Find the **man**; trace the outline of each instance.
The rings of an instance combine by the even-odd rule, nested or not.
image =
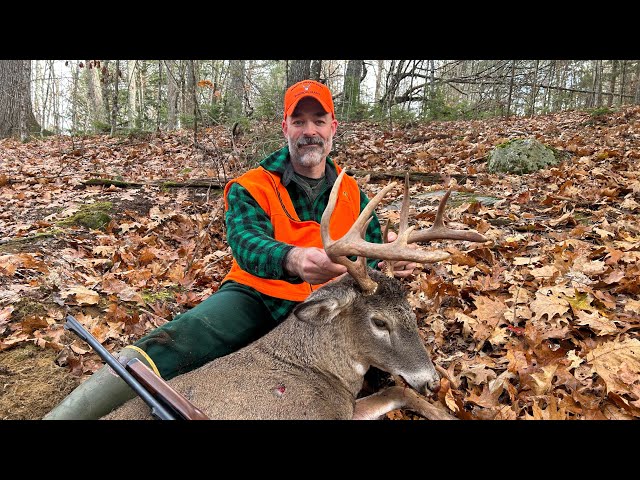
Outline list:
[[[218,291],[193,308],[153,331],[119,353],[122,362],[137,357],[167,380],[239,349],[265,334],[288,316],[294,306],[323,284],[346,272],[346,268],[331,261],[322,248],[319,223],[333,185],[341,169],[329,157],[337,127],[332,96],[326,85],[306,79],[290,87],[285,94],[282,130],[288,145],[265,158],[260,165],[227,184],[224,193],[227,239],[234,256],[232,267]],[[132,389],[108,367],[104,366],[77,388],[43,419],[92,419],[99,418],[135,395]],[[345,176],[330,228],[333,238],[338,238],[346,232],[369,200],[352,177]],[[382,236],[379,222],[375,215],[366,232],[366,241],[382,243]],[[414,270],[415,262],[395,262],[395,276],[406,277]],[[370,267],[382,266],[377,260],[369,260]],[[397,236],[391,231],[389,241]]]

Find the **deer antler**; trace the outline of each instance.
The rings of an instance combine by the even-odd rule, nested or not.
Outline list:
[[[433,225],[428,230],[413,232],[414,226],[408,226],[408,175],[405,179],[404,199],[400,217],[400,231],[397,238],[393,242],[381,244],[368,242],[363,238],[375,208],[381,200],[397,183],[392,182],[381,190],[367,205],[346,234],[338,240],[333,240],[330,235],[329,228],[330,219],[337,201],[339,186],[347,170],[343,169],[332,188],[327,206],[321,218],[321,235],[324,249],[333,262],[344,265],[360,286],[364,294],[369,295],[376,291],[378,285],[368,276],[366,261],[367,257],[389,261],[402,260],[423,263],[430,263],[443,260],[451,256],[445,251],[427,251],[409,248],[409,243],[439,239],[448,239],[484,242],[487,238],[474,231],[450,229],[444,226],[443,216],[446,202],[450,194],[450,189],[441,199]],[[354,262],[346,257],[356,254],[357,258]]]

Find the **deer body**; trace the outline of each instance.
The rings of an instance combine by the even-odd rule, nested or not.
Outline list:
[[[353,417],[357,394],[362,387],[365,373],[371,365],[404,378],[417,392],[426,393],[438,389],[439,377],[419,336],[415,318],[400,282],[372,270],[369,274],[379,282],[378,291],[374,295],[362,296],[354,280],[348,277],[332,282],[317,291],[295,309],[283,323],[261,338],[240,350],[173,379],[167,382],[212,419],[349,419]],[[149,407],[139,398],[135,398],[103,418],[108,419],[136,419],[151,418]]]

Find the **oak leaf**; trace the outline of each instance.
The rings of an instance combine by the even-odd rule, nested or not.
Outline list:
[[[574,369],[584,362],[584,359],[580,357],[575,354],[575,349],[574,349],[567,352],[566,357],[571,363],[570,364],[567,368],[570,369]]]
[[[624,311],[629,311],[638,314],[640,314],[640,301],[638,301],[631,299],[627,299],[624,306]]]
[[[598,335],[602,336],[603,335],[615,334],[618,330],[614,322],[608,318],[595,311],[588,313],[584,311],[579,311],[575,313],[576,318],[575,323],[579,325],[585,325]]]
[[[552,388],[552,381],[556,370],[558,366],[557,364],[551,364],[542,368],[541,371],[534,373],[530,375],[532,382],[529,383],[535,395],[540,395],[548,393]]]
[[[537,318],[541,319],[545,314],[550,321],[556,316],[561,316],[569,310],[569,304],[566,297],[555,287],[545,287],[538,290],[535,298],[530,305],[531,310],[535,313]]]
[[[530,269],[530,274],[538,279],[553,279],[560,272],[555,266],[551,265],[547,265],[542,267]]]
[[[606,270],[606,266],[603,261],[595,260],[593,261],[581,256],[575,260],[572,269],[577,270],[589,276],[592,275],[597,275],[602,273]]]
[[[607,392],[613,392],[622,395],[628,393],[630,389],[630,384],[640,382],[640,340],[633,338],[629,338],[622,341],[614,340],[602,344],[587,353],[586,358],[587,363],[591,366],[592,372],[596,373],[604,380]]]
[[[94,305],[98,303],[100,298],[98,293],[83,286],[77,286],[61,291],[61,298],[67,298],[72,295],[75,295],[75,300],[78,305]]]
[[[508,308],[502,299],[494,300],[484,296],[475,296],[474,299],[476,305],[476,309],[472,313],[478,320],[492,327],[496,327],[502,322],[504,322],[504,313]]]
[[[547,396],[543,399],[537,399],[533,402],[532,409],[533,415],[531,416],[525,414],[525,418],[537,420],[564,420],[568,418],[566,411],[563,407],[559,406],[557,400],[554,396]],[[540,405],[545,404],[544,408]]]

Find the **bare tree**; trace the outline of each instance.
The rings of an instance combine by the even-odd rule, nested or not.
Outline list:
[[[174,67],[175,62],[172,60],[164,60],[167,80],[167,129],[172,130],[176,128],[178,93],[178,86],[176,76],[176,70]]]
[[[621,64],[621,78],[619,94],[618,99],[618,105],[623,105],[624,101],[624,93],[626,85],[626,81],[627,61],[622,59]]]
[[[510,80],[509,85],[509,89],[506,114],[507,118],[509,116],[511,112],[512,98],[514,88],[515,76],[515,60],[512,60],[511,63]]]
[[[185,60],[185,77],[183,85],[184,86],[183,90],[182,113],[186,118],[194,117],[194,122],[197,120],[195,119],[196,113],[196,92],[195,90],[197,81],[197,60]]]
[[[310,68],[310,73],[309,78],[317,81],[321,81],[321,74],[322,60],[312,60]]]
[[[128,99],[128,120],[129,128],[132,129],[136,127],[136,119],[137,115],[136,108],[137,86],[135,74],[137,60],[127,60],[127,81],[128,89],[127,87]]]
[[[363,68],[363,60],[349,60],[347,66],[344,79],[342,109],[344,114],[349,118],[352,111],[357,107],[360,102],[360,86],[362,78]]]
[[[381,89],[382,91],[382,83],[384,67],[384,60],[378,60],[375,80],[374,103],[378,103],[382,94]]]
[[[640,104],[640,61],[636,61],[635,84],[634,104]]]
[[[311,60],[294,60],[289,63],[289,67],[287,71],[287,79],[286,86],[287,88],[296,83],[303,80],[310,78],[311,72]]]
[[[229,71],[230,75],[229,86],[226,97],[226,105],[230,118],[237,118],[242,115],[245,91],[245,60],[233,60],[229,62]]]
[[[30,89],[31,85],[31,60],[0,60],[0,138],[5,138],[11,136],[19,136],[24,140],[30,132],[39,131],[40,127],[33,114]]]
[[[111,117],[111,135],[115,135],[117,126],[118,106],[118,97],[119,75],[119,60],[116,60],[115,66],[114,81],[114,86],[112,102]]]
[[[94,129],[100,124],[105,123],[105,111],[99,71],[100,61],[88,60],[85,64],[86,68],[85,73],[85,78],[89,103],[89,118],[92,124],[92,129]]]

